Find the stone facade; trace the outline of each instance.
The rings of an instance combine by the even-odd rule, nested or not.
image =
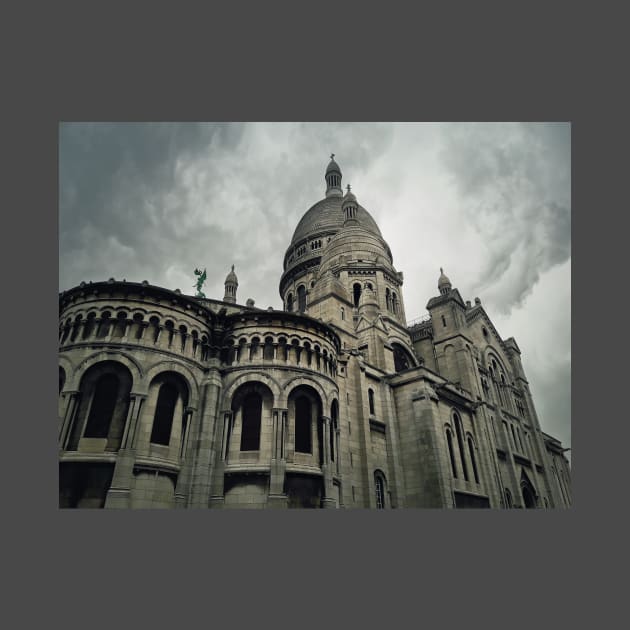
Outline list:
[[[394,268],[392,254],[372,217],[350,190],[342,194],[340,169],[333,159],[326,170],[326,197],[305,213],[286,252],[280,286],[284,310],[263,310],[237,304],[237,274],[229,272],[223,301],[193,297],[144,283],[114,281],[86,283],[60,294],[59,405],[60,507],[165,508],[366,508],[567,507],[571,504],[570,471],[561,443],[541,430],[515,339],[501,339],[479,300],[465,302],[443,272],[438,281],[438,295],[429,300],[425,320],[407,326],[402,293],[403,274]]]

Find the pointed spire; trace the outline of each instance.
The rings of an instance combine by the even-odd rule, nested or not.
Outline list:
[[[440,267],[441,274],[438,281],[438,289],[441,294],[445,294],[450,291],[452,287],[450,279],[445,275],[442,267]]]
[[[341,184],[342,174],[339,166],[334,159],[334,152],[331,155],[331,160],[327,167],[325,175],[325,179],[327,186],[326,193],[326,197],[336,196],[340,198],[343,194]]]

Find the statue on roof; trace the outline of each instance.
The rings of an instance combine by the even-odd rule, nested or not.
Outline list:
[[[199,276],[198,281],[197,279],[196,285],[193,285],[197,290],[195,297],[206,298],[206,296],[201,290],[207,276],[205,267],[203,272],[197,268],[193,271],[195,275]]]

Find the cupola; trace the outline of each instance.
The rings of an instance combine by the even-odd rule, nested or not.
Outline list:
[[[234,271],[234,265],[232,265],[231,270],[228,274],[225,280],[225,293],[223,301],[231,303],[236,303],[236,293],[238,285],[238,280],[236,275]]]
[[[334,152],[331,156],[331,160],[326,169],[325,178],[327,186],[326,193],[326,197],[341,197],[343,194],[341,186],[341,182],[342,176],[340,168],[334,159]]]
[[[347,187],[347,192],[343,199],[342,205],[342,209],[344,216],[344,226],[349,222],[357,224],[357,218],[358,204],[357,200],[355,196],[351,191],[350,184]]]

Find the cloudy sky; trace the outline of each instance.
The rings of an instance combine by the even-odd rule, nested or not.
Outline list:
[[[256,306],[282,308],[278,289],[283,257],[299,219],[325,192],[324,172],[332,151],[343,172],[343,186],[350,183],[359,203],[373,215],[391,249],[396,269],[405,273],[404,300],[408,321],[426,314],[426,302],[436,294],[440,266],[467,300],[479,297],[503,338],[514,336],[519,344],[543,429],[570,445],[571,299],[571,144],[569,123],[67,123],[60,125],[59,288],[64,291],[82,282],[126,278],[194,294],[194,267],[207,268],[206,296],[222,299],[224,279],[233,263],[239,280],[238,303],[254,298]]]

